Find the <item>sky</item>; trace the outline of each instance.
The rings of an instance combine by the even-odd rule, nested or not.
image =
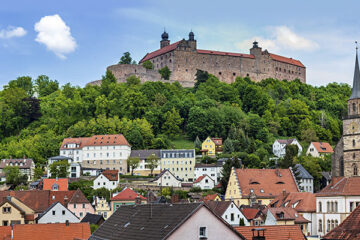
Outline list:
[[[160,37],[165,27],[171,43],[188,37],[188,33],[193,30],[199,49],[249,53],[252,41],[256,39],[263,50],[300,60],[307,68],[307,83],[316,86],[321,86],[333,82],[352,84],[355,58],[355,40],[360,41],[360,19],[359,15],[360,1],[319,0],[315,1],[281,0],[235,1],[184,0],[177,2],[165,0],[104,0],[100,1],[92,0],[31,0],[1,0],[0,9],[0,89],[10,81],[20,76],[30,76],[35,79],[40,75],[48,75],[51,79],[59,81],[61,85],[68,83],[77,86],[83,86],[90,81],[99,80],[105,73],[107,66],[117,63],[124,52],[129,51],[134,60],[138,61],[147,53],[159,48]]]

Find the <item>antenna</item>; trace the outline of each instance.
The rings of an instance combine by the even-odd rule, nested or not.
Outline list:
[[[355,41],[356,49],[356,53],[358,49],[358,43],[359,42]]]

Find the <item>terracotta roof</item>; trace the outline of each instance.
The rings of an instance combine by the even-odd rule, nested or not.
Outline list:
[[[332,153],[334,152],[332,147],[329,143],[325,142],[311,142],[316,149],[319,153]]]
[[[7,166],[18,166],[20,170],[21,169],[28,169],[32,167],[33,163],[33,159],[28,159],[24,158],[26,159],[2,159],[0,162],[0,169],[2,169]]]
[[[61,191],[67,191],[68,189],[68,179],[66,178],[61,178],[59,179],[43,179],[43,190],[53,190],[53,185],[56,184],[58,185],[58,190]]]
[[[202,54],[220,55],[227,56],[232,56],[239,57],[250,58],[254,59],[255,57],[253,55],[249,54],[236,53],[228,52],[217,51],[209,50],[202,50],[198,49],[197,52],[197,53]]]
[[[121,191],[121,192],[111,198],[111,201],[133,201],[138,197],[143,200],[145,200],[147,199],[143,196],[137,193],[131,189],[126,187]]]
[[[11,239],[11,228],[12,230],[11,226],[0,226],[0,240]]]
[[[286,207],[293,208],[295,205],[294,209],[299,212],[316,212],[316,201],[315,194],[308,192],[294,192],[292,193],[284,193],[277,196],[269,205],[269,206],[274,207],[285,207],[286,203]]]
[[[115,134],[113,135],[95,135],[91,137],[81,138],[66,138],[64,139],[60,148],[61,150],[66,149],[80,149],[86,146],[104,146],[121,145],[125,145],[130,146],[125,137],[121,134]],[[76,148],[72,148],[64,147],[68,144],[77,144]]]
[[[0,199],[2,199],[7,196],[12,196],[16,198],[32,209],[37,213],[45,211],[49,205],[48,200],[49,202],[49,192],[51,191],[33,190],[28,190],[24,191],[0,191]]]
[[[103,175],[108,179],[111,181],[118,181],[118,170],[106,170],[102,172],[102,176]]]
[[[255,208],[244,208],[240,209],[240,210],[244,216],[245,216],[247,220],[251,220],[255,218],[256,218],[256,217],[260,211],[259,209]]]
[[[142,59],[138,62],[141,63],[151,59],[158,56],[169,52],[175,50],[177,46],[180,42],[180,41],[174,43],[157,50],[153,52],[149,53],[146,54],[143,59]]]
[[[232,201],[206,201],[205,203],[214,213],[220,217],[221,217],[228,208],[231,205]],[[233,202],[233,204],[237,209],[237,207]]]
[[[81,190],[78,188],[74,193],[70,199],[69,203],[90,203]]]
[[[205,196],[205,197],[202,198],[202,201],[213,201],[217,198],[216,197],[220,196],[216,193],[212,194],[210,194]]]
[[[273,198],[280,194],[285,190],[287,192],[299,192],[294,178],[290,169],[235,169],[236,174],[242,195],[244,198],[249,197],[252,190],[257,197],[268,198]]]
[[[297,223],[308,223],[310,222],[297,212],[295,209],[291,208],[284,207],[281,207],[277,208],[268,208],[267,210],[267,214],[269,214],[268,212],[270,211],[277,221],[288,220],[294,220],[296,224]]]
[[[340,240],[356,240],[360,239],[360,206],[358,206],[339,226],[335,228],[324,236],[323,239]]]
[[[65,138],[62,143],[60,149],[80,149],[82,148],[84,144],[89,138],[85,137],[81,137],[83,138]],[[76,146],[74,148],[64,147],[68,144],[75,144]]]
[[[205,175],[200,176],[192,183],[197,183],[202,181],[205,177],[206,175],[207,177],[206,173]]]
[[[331,183],[329,184],[318,193],[317,192],[316,197],[327,196],[360,196],[360,177],[353,177],[349,178],[341,177],[335,177],[337,178],[332,178]]]
[[[295,59],[289,58],[274,54],[270,53],[270,56],[273,60],[281,62],[290,64],[301,67],[305,68],[305,67],[300,61]]]
[[[264,233],[266,240],[290,240],[288,239],[295,240],[306,240],[306,238],[303,234],[300,228],[300,226],[294,225],[276,225],[272,226],[261,226],[257,228],[253,226],[247,226],[235,227],[235,230],[242,234],[246,239],[252,239],[253,233],[252,229],[265,229]]]
[[[222,144],[222,138],[211,138],[211,139],[215,144],[217,146],[221,146]]]
[[[61,240],[72,240],[76,239],[80,240],[87,239],[91,236],[90,226],[89,223],[69,223],[67,227],[65,223],[52,223],[50,224],[19,224],[13,225],[13,233],[14,237],[13,240],[21,240],[25,239],[30,240],[46,239]]]
[[[48,202],[49,200],[48,206],[49,206],[57,202],[59,202],[66,207],[70,200],[73,196],[75,192],[75,190],[70,190],[68,191],[49,191],[49,195]]]

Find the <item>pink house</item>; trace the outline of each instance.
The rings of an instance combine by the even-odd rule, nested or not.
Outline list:
[[[70,199],[69,198],[69,202],[67,204],[67,208],[75,214],[80,220],[88,213],[94,214],[95,212],[94,208],[85,196],[80,189],[77,189]]]

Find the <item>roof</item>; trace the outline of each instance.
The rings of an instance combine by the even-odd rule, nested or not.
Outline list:
[[[337,196],[360,196],[360,177],[353,177],[349,178],[341,177],[335,177],[337,178],[332,178],[331,183],[329,184],[318,193],[317,192],[316,197]]]
[[[137,157],[141,159],[139,160],[144,160],[148,158],[149,156],[153,154],[157,157],[160,158],[161,154],[160,156],[160,150],[155,149],[151,149],[149,150],[132,150],[130,156],[131,157]]]
[[[256,218],[256,217],[260,211],[260,209],[254,208],[241,208],[240,210],[244,216],[245,216],[247,220],[251,220],[255,218]]]
[[[121,192],[111,198],[111,201],[133,201],[138,197],[143,200],[145,200],[147,199],[143,196],[137,193],[131,189],[127,187],[125,187]]]
[[[228,208],[231,205],[232,201],[208,201],[204,203],[214,212],[214,213],[220,217],[222,217],[222,216]],[[233,205],[236,207],[238,207],[235,204]]]
[[[269,211],[270,211],[277,221],[288,220],[294,220],[296,224],[297,223],[309,223],[310,221],[306,219],[294,209],[293,208],[283,207],[279,207],[277,208],[268,208],[267,211],[267,215]],[[282,215],[282,216],[280,215],[281,213]]]
[[[32,167],[33,165],[33,159],[28,159],[24,158],[22,159],[2,159],[0,162],[0,169],[2,169],[6,167],[7,166],[18,166],[20,170],[21,169],[28,169]]]
[[[215,144],[217,146],[221,146],[222,144],[222,138],[211,138],[211,139]]]
[[[125,145],[130,146],[125,137],[121,134],[114,134],[112,135],[93,135],[92,137],[80,138],[66,138],[64,139],[60,148],[61,150],[64,149],[80,149],[86,146],[104,146],[121,145]],[[76,148],[70,148],[64,147],[68,144],[76,144]]]
[[[98,224],[100,223],[101,225],[101,221],[105,221],[103,216],[101,215],[99,215],[95,214],[87,213],[83,219],[82,218],[81,222],[88,222],[90,224]]]
[[[202,54],[220,55],[227,56],[232,56],[239,57],[250,58],[254,59],[255,57],[253,55],[249,54],[236,53],[228,52],[217,51],[209,50],[202,50],[198,49],[197,52],[197,53]]]
[[[167,53],[176,49],[178,44],[181,42],[179,41],[174,43],[157,50],[150,53],[148,53],[144,56],[145,57],[138,62],[140,63],[144,62],[146,61],[163,54]]]
[[[353,85],[352,92],[350,97],[349,100],[354,99],[360,98],[360,74],[359,70],[358,55],[356,51],[355,71],[354,69]]]
[[[88,199],[85,196],[82,191],[78,188],[74,193],[71,198],[70,197],[69,203],[89,203]]]
[[[106,239],[110,240],[114,239],[118,240],[125,239],[130,240],[147,239],[151,240],[160,239],[166,239],[201,208],[204,207],[208,208],[202,203],[181,203],[176,204],[154,204],[152,205],[148,204],[127,206],[125,205],[119,207],[117,211],[112,214],[93,234],[89,239],[91,240]],[[218,217],[214,214],[223,224],[235,232],[222,218]],[[240,239],[242,238],[240,234],[237,233]]]
[[[58,185],[58,190],[61,191],[67,191],[68,189],[68,179],[66,178],[61,178],[59,179],[43,179],[43,190],[53,190],[53,185],[56,184]]]
[[[30,240],[46,239],[61,240],[87,239],[91,236],[90,225],[87,223],[69,223],[68,226],[64,223],[54,223],[50,224],[17,224],[13,225],[13,233],[14,237],[13,240],[21,240],[25,239]]]
[[[104,170],[101,174],[105,176],[109,181],[118,181],[119,177],[119,175],[118,170]]]
[[[293,192],[291,193],[286,193],[278,195],[269,205],[272,207],[285,207],[286,203],[286,207],[293,208],[299,212],[316,212],[316,201],[315,194],[308,192]]]
[[[275,225],[271,226],[262,226],[258,228],[257,228],[253,226],[247,226],[235,227],[235,230],[242,234],[246,239],[252,239],[253,229],[258,229],[260,228],[265,230],[264,233],[266,240],[290,240],[288,239],[295,240],[306,240],[306,238],[303,234],[300,228],[300,226],[294,225]]]
[[[48,202],[48,206],[54,203],[59,202],[66,207],[70,200],[73,196],[75,192],[75,190],[71,190],[69,191],[49,191]]]
[[[319,153],[332,153],[334,152],[332,147],[329,143],[325,142],[311,142],[311,143],[316,149]]]
[[[205,164],[203,163],[196,163],[195,166],[195,168],[212,168],[221,167],[222,165],[223,164],[219,163]]]
[[[291,139],[276,139],[276,141],[277,141],[281,144],[287,144],[285,145],[290,144],[297,139],[293,138]]]
[[[166,172],[169,172],[176,180],[181,181],[180,179],[179,179],[172,173],[167,169],[162,170],[153,180],[149,181],[152,182],[159,180]]]
[[[294,65],[300,67],[305,68],[305,67],[300,61],[295,59],[289,58],[274,54],[270,53],[270,56],[272,59],[273,60],[285,63]]]
[[[205,196],[205,197],[202,198],[203,201],[213,201],[218,197],[220,196],[216,193],[213,194],[210,194]]]
[[[298,192],[298,188],[294,178],[290,169],[234,169],[237,177],[241,192],[243,197],[249,197],[252,191],[257,197],[268,198],[273,198],[280,194],[285,190],[287,192]]]
[[[67,211],[69,212],[78,219],[78,218],[72,211],[68,210],[64,205],[59,202],[55,202],[49,206],[48,209],[47,209],[42,213],[38,215],[37,220],[41,219],[44,215],[45,215],[53,208],[58,204],[60,204],[62,207],[66,208]]]
[[[358,206],[340,225],[332,230],[323,237],[323,239],[342,240],[349,240],[360,239],[360,206]]]
[[[297,176],[298,177],[302,179],[313,179],[313,176],[311,175],[310,174],[301,164],[296,164],[294,170],[295,168],[295,172]]]
[[[10,226],[0,226],[0,239],[3,240],[11,239],[11,233],[12,227]]]

